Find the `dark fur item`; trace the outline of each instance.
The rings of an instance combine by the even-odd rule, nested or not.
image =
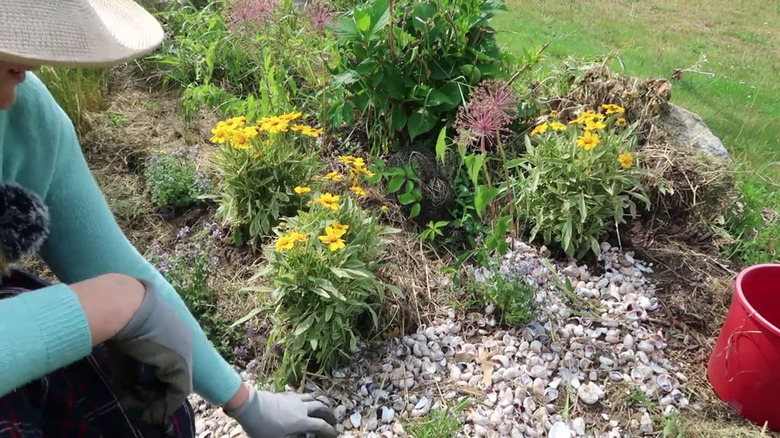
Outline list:
[[[9,264],[18,262],[23,256],[38,251],[48,237],[50,218],[48,208],[37,194],[19,185],[6,183],[0,185],[0,268],[7,272]]]

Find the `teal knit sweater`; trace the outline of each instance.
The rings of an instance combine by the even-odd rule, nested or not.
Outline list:
[[[0,300],[0,397],[28,382],[90,355],[92,341],[85,314],[76,296],[67,285],[107,273],[121,273],[153,282],[164,298],[188,324],[195,333],[193,359],[195,391],[213,403],[224,404],[235,394],[241,383],[239,375],[218,353],[208,340],[176,291],[132,245],[118,226],[86,163],[71,122],[36,75],[28,73],[26,81],[17,87],[17,102],[8,110],[0,111],[0,180],[5,183],[14,182],[39,194],[48,206],[51,220],[50,235],[39,253],[61,283],[14,297]]]

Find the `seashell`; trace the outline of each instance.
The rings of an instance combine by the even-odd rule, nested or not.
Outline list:
[[[501,367],[506,368],[510,366],[510,359],[503,355],[496,355],[491,358],[491,361],[495,363],[500,365]]]
[[[437,368],[435,364],[431,362],[426,358],[424,359],[422,366],[422,371],[425,373],[430,374],[434,374],[437,370]]]
[[[343,405],[337,405],[333,410],[333,414],[337,421],[342,421],[346,415],[347,408]]]
[[[630,321],[634,322],[637,321],[645,320],[647,317],[645,310],[640,308],[634,308],[636,309],[631,310],[626,314],[626,318]]]
[[[360,412],[356,410],[349,418],[351,424],[353,428],[359,428],[361,424],[362,416]]]
[[[583,358],[578,361],[578,368],[581,370],[586,370],[590,368],[592,363],[590,360]]]
[[[504,353],[507,354],[513,354],[517,352],[517,347],[513,346],[508,346],[504,348]]]
[[[510,367],[509,367],[504,370],[503,377],[508,380],[513,380],[520,376],[521,373],[518,367],[514,366]]]
[[[544,394],[544,389],[545,391],[546,383],[544,379],[538,378],[534,379],[534,380],[532,384],[532,389],[533,393],[537,395],[541,395]]]
[[[493,339],[489,339],[484,342],[484,348],[488,349],[489,350],[494,350],[498,349],[499,345],[498,342]]]
[[[630,349],[633,347],[634,343],[634,339],[632,335],[631,334],[627,334],[624,339],[623,341],[623,345],[626,349]]]
[[[544,390],[544,396],[548,403],[552,402],[558,398],[559,394],[558,390],[554,388],[550,387],[549,387]]]
[[[536,378],[547,377],[547,370],[544,366],[538,365],[532,368],[530,372],[531,376]]]
[[[605,338],[606,341],[611,344],[616,344],[620,342],[620,340],[618,336],[610,334],[607,334]]]
[[[449,332],[452,334],[456,334],[460,332],[462,327],[461,323],[460,322],[456,322],[449,326]]]
[[[493,303],[489,303],[485,308],[485,313],[487,314],[491,314],[494,312],[495,308],[495,304]]]
[[[661,390],[667,393],[671,392],[674,386],[671,378],[666,374],[661,374],[656,378],[656,382]]]
[[[435,350],[437,351],[432,351],[430,354],[430,359],[434,362],[438,362],[445,358],[445,353],[441,350]]]
[[[594,356],[596,352],[596,347],[591,344],[589,344],[584,347],[584,354],[586,358],[590,358]]]
[[[580,400],[587,404],[593,404],[597,402],[604,394],[600,387],[592,382],[588,382],[588,384],[580,386],[578,390],[578,396]]]
[[[574,433],[578,436],[584,436],[586,433],[586,427],[585,420],[581,417],[577,417],[571,421],[571,426]]]
[[[474,425],[479,426],[485,426],[487,425],[489,421],[488,417],[487,417],[483,415],[478,412],[473,412],[471,417],[471,421]]]
[[[571,438],[571,431],[568,425],[560,421],[553,424],[548,434],[548,438]]]
[[[503,344],[507,347],[513,347],[515,344],[515,338],[510,335],[507,333],[502,336],[502,340]]]
[[[611,367],[614,363],[615,362],[611,359],[605,356],[600,356],[599,359],[600,364],[604,367]]]
[[[530,397],[527,397],[523,399],[522,405],[525,412],[529,413],[529,414],[536,411],[536,404],[534,400]]]
[[[429,327],[425,329],[424,333],[427,339],[431,341],[435,341],[438,337],[436,333],[436,329],[433,327]]]
[[[490,414],[489,421],[490,426],[495,429],[499,424],[501,424],[503,418],[503,414],[502,410],[497,410]]]
[[[640,341],[637,347],[640,351],[647,353],[652,353],[655,349],[655,348],[652,343],[651,343],[647,341]]]
[[[542,344],[540,341],[536,340],[535,340],[530,343],[530,347],[531,351],[536,353],[540,353],[542,348]]]
[[[615,381],[619,381],[623,380],[623,374],[622,372],[617,370],[614,370],[610,372],[609,376],[611,380]]]

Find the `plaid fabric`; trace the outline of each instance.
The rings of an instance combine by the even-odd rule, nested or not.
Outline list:
[[[101,346],[96,346],[88,357],[27,384],[0,398],[0,438],[65,437],[97,438],[102,437],[120,438],[129,437],[137,438],[168,437],[182,438],[195,436],[194,412],[187,401],[173,414],[167,431],[141,424],[132,418],[131,414],[122,409],[110,387],[107,360],[107,350]],[[12,277],[4,278],[0,290],[0,299],[6,298],[45,286],[48,282],[23,271],[12,271]]]

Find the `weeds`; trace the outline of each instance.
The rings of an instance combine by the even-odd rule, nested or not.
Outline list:
[[[45,66],[35,73],[47,87],[57,102],[70,118],[80,136],[84,136],[89,130],[88,113],[103,110],[106,105],[108,69],[88,69],[84,68],[74,69],[57,68]]]
[[[157,206],[186,207],[196,202],[199,196],[209,192],[211,188],[211,181],[204,173],[196,171],[194,163],[181,154],[171,154],[162,156],[153,155],[149,158],[144,174],[151,202]]]

